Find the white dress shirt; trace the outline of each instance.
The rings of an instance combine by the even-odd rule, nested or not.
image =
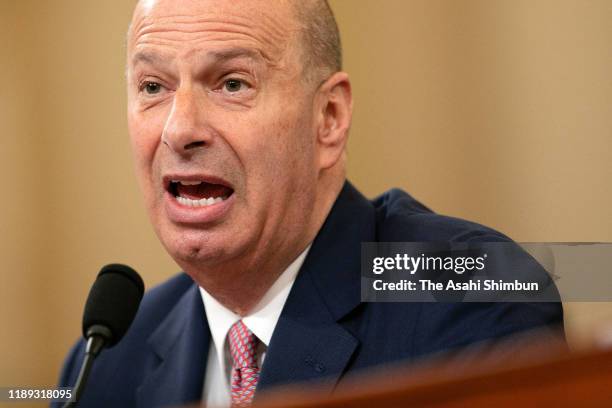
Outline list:
[[[206,315],[212,338],[209,349],[203,392],[203,401],[209,407],[229,407],[231,403],[231,390],[230,392],[232,362],[228,342],[226,341],[229,330],[233,324],[241,319],[241,317],[221,304],[204,289],[200,287],[200,291],[204,304]],[[299,255],[279,277],[269,289],[250,314],[242,317],[243,322],[260,341],[257,350],[258,366],[261,368],[269,344],[276,325],[292,286],[310,248],[310,245]]]

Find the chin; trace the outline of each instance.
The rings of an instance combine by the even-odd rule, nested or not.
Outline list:
[[[207,266],[213,266],[227,259],[233,251],[230,246],[232,242],[222,238],[219,233],[213,233],[206,231],[185,231],[174,234],[162,238],[162,242],[170,256],[184,269],[193,268],[201,268]]]

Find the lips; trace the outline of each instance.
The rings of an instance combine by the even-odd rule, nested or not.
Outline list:
[[[180,223],[206,223],[219,220],[231,207],[233,200],[234,190],[231,184],[220,178],[208,176],[187,176],[171,175],[164,177],[164,184],[166,191],[166,212],[171,220]]]
[[[176,199],[182,205],[193,207],[209,206],[227,200],[233,193],[233,189],[226,185],[200,180],[171,180],[168,186],[168,190]]]

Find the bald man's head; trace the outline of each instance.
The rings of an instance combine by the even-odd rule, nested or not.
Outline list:
[[[336,20],[327,0],[290,0],[282,2],[278,0],[272,0],[275,7],[285,4],[290,4],[299,35],[299,40],[302,50],[303,74],[309,80],[319,82],[335,72],[342,71],[342,52],[340,36]],[[136,8],[136,12],[147,13],[155,4],[157,0],[140,0]],[[132,27],[129,28],[128,39],[132,34]]]
[[[137,175],[151,221],[164,246],[175,261],[203,288],[237,314],[245,314],[254,307],[286,268],[315,238],[345,182],[345,150],[352,114],[352,94],[348,75],[340,70],[340,46],[336,23],[325,0],[141,0],[134,14],[127,50],[128,126]]]

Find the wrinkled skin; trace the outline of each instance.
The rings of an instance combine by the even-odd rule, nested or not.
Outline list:
[[[315,84],[304,79],[300,50],[300,37],[290,2],[274,0],[147,0],[139,3],[135,11],[128,39],[128,124],[136,170],[150,218],[157,234],[170,255],[196,282],[232,310],[243,315],[252,308],[279,275],[312,241],[323,222],[344,181],[344,150],[352,109],[350,86],[346,73],[336,73]],[[231,197],[220,204],[197,211],[177,206],[168,190],[168,179],[215,180],[232,189]]]

